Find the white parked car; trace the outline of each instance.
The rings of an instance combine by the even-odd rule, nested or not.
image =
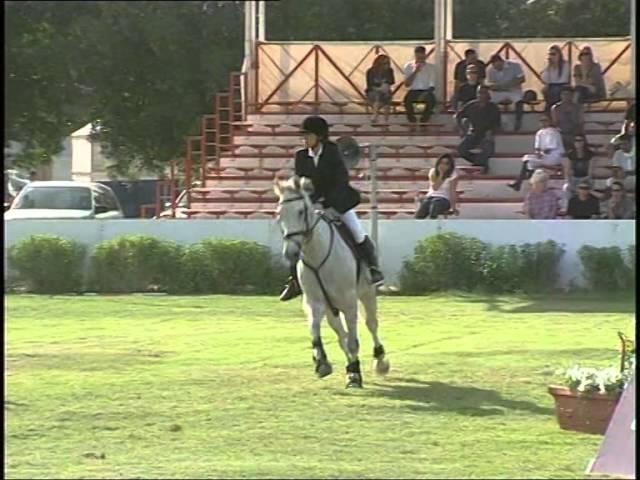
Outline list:
[[[105,219],[125,218],[117,197],[110,188],[100,183],[77,182],[73,181],[35,181],[25,185],[4,214],[4,220],[21,219]]]

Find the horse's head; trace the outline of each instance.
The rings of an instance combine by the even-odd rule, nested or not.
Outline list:
[[[283,255],[291,262],[295,262],[299,259],[303,242],[307,240],[314,226],[315,212],[309,195],[313,192],[313,186],[310,178],[294,176],[286,181],[274,181],[274,190],[279,198],[277,210],[279,224],[283,234]]]

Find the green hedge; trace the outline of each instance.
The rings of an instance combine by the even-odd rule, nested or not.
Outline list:
[[[594,247],[586,245],[580,248],[578,252],[583,268],[583,274],[588,285],[588,287],[595,290],[615,292],[620,291],[635,291],[635,245],[627,247],[626,258],[622,250],[618,246],[606,247]]]
[[[15,271],[17,283],[24,283],[29,292],[51,294],[77,292],[82,289],[83,277],[83,268],[86,250],[83,245],[58,236],[45,234],[31,236],[10,247],[8,254],[9,268]]]
[[[118,237],[108,241],[101,242],[96,246],[92,259],[91,279],[90,283],[91,289],[100,292],[142,292],[151,290],[172,291],[178,290],[180,285],[182,272],[182,248],[176,243],[149,236],[136,235]]]
[[[558,278],[557,266],[564,250],[552,240],[533,244],[492,246],[475,238],[448,232],[438,234],[418,241],[413,258],[404,261],[400,276],[400,290],[409,294],[419,294],[444,290],[455,290],[470,291],[479,290],[497,293],[527,292],[531,293],[548,291],[553,288]]]
[[[183,258],[183,288],[186,293],[272,293],[281,288],[287,274],[286,270],[274,260],[268,248],[255,242],[232,240],[207,240],[191,245],[185,250]]]
[[[273,256],[267,248],[255,242],[216,239],[185,246],[153,237],[139,235],[123,236],[98,244],[87,265],[85,246],[53,235],[36,235],[21,241],[8,250],[9,268],[30,291],[38,293],[60,293],[77,292],[83,290],[83,273],[88,267],[89,275],[87,285],[90,290],[101,292],[165,291],[171,293],[277,293],[287,276],[287,271],[277,257]],[[399,277],[401,292],[407,294],[420,294],[442,290],[485,291],[493,293],[543,292],[555,288],[558,276],[557,266],[564,250],[552,240],[533,244],[492,246],[474,238],[452,233],[442,233],[418,241],[413,257],[404,261]],[[629,246],[625,253],[617,247],[597,248],[584,245],[578,252],[589,288],[600,290],[632,290],[635,286],[635,246]]]

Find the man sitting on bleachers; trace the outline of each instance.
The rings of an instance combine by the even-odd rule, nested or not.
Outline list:
[[[624,183],[625,189],[635,191],[636,163],[635,152],[635,148],[632,147],[632,138],[627,134],[618,137],[618,148],[615,152],[612,159],[612,166],[615,167],[613,174],[613,178]]]
[[[484,81],[486,74],[485,75],[486,66],[484,62],[478,58],[477,53],[474,49],[469,48],[464,51],[464,58],[457,63],[454,68],[454,98],[456,98],[461,87],[468,82],[468,76],[469,68],[472,67],[477,74],[476,82],[481,83]]]
[[[551,113],[552,123],[561,133],[565,149],[568,150],[572,147],[575,135],[583,133],[584,121],[584,114],[582,105],[574,102],[574,92],[573,88],[569,86],[564,86],[561,91],[561,100],[552,106]]]
[[[468,102],[477,98],[477,93],[478,87],[481,83],[479,74],[479,70],[477,66],[472,64],[467,67],[466,74],[466,81],[460,85],[452,102],[455,110],[457,112]]]
[[[533,170],[540,168],[558,167],[562,166],[563,156],[565,152],[561,135],[559,131],[551,125],[550,118],[546,115],[542,115],[540,119],[541,127],[536,134],[534,142],[534,154],[527,154],[523,156],[521,170],[519,176],[515,181],[508,184],[509,187],[516,191],[520,190],[522,183],[526,178],[530,177]]]
[[[486,85],[490,88],[493,102],[499,104],[503,103],[508,104],[515,103],[515,123],[514,130],[519,131],[521,127],[524,110],[524,106],[522,85],[525,81],[525,76],[522,68],[520,64],[509,60],[505,60],[498,54],[494,54],[489,61],[490,65],[487,70]]]
[[[593,219],[600,218],[600,203],[597,197],[591,193],[591,183],[587,180],[582,180],[577,186],[576,194],[569,199],[567,210],[567,216],[572,219]]]
[[[488,87],[479,85],[477,99],[466,103],[456,115],[456,121],[464,138],[458,147],[460,156],[474,165],[483,167],[483,173],[487,174],[489,167],[489,158],[494,154],[495,148],[494,136],[501,124],[499,108],[492,102]]]
[[[404,104],[408,120],[411,125],[412,130],[415,130],[415,124],[417,120],[415,114],[415,103],[424,103],[425,105],[420,119],[420,123],[427,123],[435,107],[436,99],[434,94],[435,86],[435,66],[426,61],[426,50],[424,46],[417,46],[414,50],[415,58],[404,66],[403,70],[405,77],[404,85],[408,89],[404,99]]]

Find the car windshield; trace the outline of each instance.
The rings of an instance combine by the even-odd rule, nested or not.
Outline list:
[[[13,208],[20,209],[61,209],[84,210],[92,210],[92,196],[90,188],[66,187],[43,187],[39,188],[30,188],[24,191],[18,198]]]

